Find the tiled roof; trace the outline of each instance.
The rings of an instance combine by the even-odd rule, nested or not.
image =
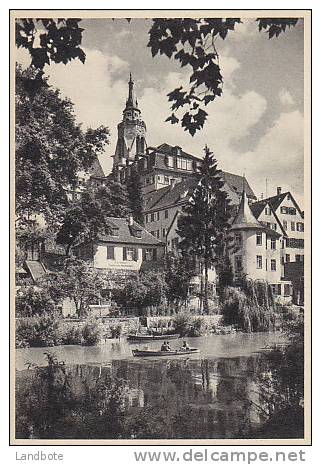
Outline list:
[[[167,193],[171,188],[171,186],[167,186],[160,189],[144,194],[145,206],[144,205],[145,210],[147,210],[151,208],[158,203],[160,199],[167,194]]]
[[[180,201],[182,201],[190,195],[192,194],[197,185],[198,181],[197,176],[189,176],[173,186],[168,186],[145,195],[144,196],[147,201],[145,205],[145,211],[149,211],[153,209],[162,209],[175,204]],[[222,172],[222,178],[226,181],[222,189],[227,193],[232,205],[239,204],[239,199],[243,191],[243,182],[245,191],[248,197],[255,198],[255,195],[246,180],[242,176],[236,175],[230,173]],[[186,194],[186,197],[181,197]]]
[[[153,208],[157,209],[161,209],[176,204],[180,201],[187,200],[189,195],[191,195],[196,187],[198,180],[195,176],[189,177],[176,184],[172,186],[169,186],[159,190],[164,192],[154,201],[147,204],[144,211],[148,211]]]
[[[133,222],[133,226],[131,227],[127,219],[125,218],[108,217],[108,220],[110,220],[112,226],[118,228],[118,235],[114,236],[105,234],[99,236],[99,240],[105,242],[121,243],[134,244],[139,244],[160,246],[164,244],[136,222]],[[133,235],[133,230],[142,230],[141,239]]]

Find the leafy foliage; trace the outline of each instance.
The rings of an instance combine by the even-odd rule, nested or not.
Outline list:
[[[166,292],[167,301],[177,307],[186,302],[188,295],[190,280],[195,274],[195,265],[192,258],[189,255],[185,254],[181,256],[177,256],[167,252],[164,265],[165,279],[167,285]]]
[[[269,39],[274,37],[278,37],[281,33],[286,31],[287,27],[289,28],[296,25],[299,19],[295,18],[259,18],[256,20],[258,23],[259,31],[265,30],[268,35]]]
[[[125,283],[120,283],[120,285],[112,290],[112,298],[119,306],[125,309],[133,310],[135,309],[142,314],[147,307],[160,306],[164,299],[167,291],[166,282],[162,273],[153,270],[143,272],[138,275],[131,276]]]
[[[17,320],[16,327],[16,347],[44,347],[57,345],[61,342],[59,332],[59,318],[53,314],[45,314],[41,315],[36,315],[32,317],[28,317]]]
[[[137,166],[134,162],[131,167],[130,174],[126,182],[127,189],[128,195],[129,207],[133,215],[134,220],[138,223],[142,225],[144,224],[144,219],[143,208],[144,204],[143,199],[141,178],[137,170]]]
[[[186,90],[181,86],[168,93],[168,99],[171,104],[172,114],[165,120],[175,125],[181,121],[181,126],[193,136],[198,130],[202,129],[208,115],[204,108],[223,93],[223,81],[219,61],[219,54],[216,47],[218,39],[224,40],[235,29],[235,25],[241,22],[241,18],[201,18],[197,19],[189,18],[159,18],[153,20],[153,24],[149,32],[149,41],[148,46],[151,50],[152,56],[163,55],[178,62],[181,67],[189,66],[189,86]],[[297,23],[298,19],[292,18],[258,18],[259,30],[266,29],[269,38],[276,37],[288,27],[293,26]],[[177,115],[177,111],[185,109],[181,119]]]
[[[16,212],[20,221],[25,221],[35,214],[42,215],[48,224],[60,220],[65,209],[68,205],[67,191],[79,188],[84,181],[80,174],[88,171],[108,140],[108,129],[102,126],[96,129],[89,129],[85,133],[76,122],[71,101],[60,97],[59,91],[49,87],[46,79],[41,77],[32,69],[22,70],[19,65],[16,70],[16,175]]]
[[[100,234],[109,234],[111,231],[111,226],[108,217],[123,217],[127,216],[130,210],[128,204],[128,198],[126,190],[122,184],[120,184],[111,174],[106,181],[106,185],[95,189],[88,189],[82,192],[79,200],[74,202],[66,211],[60,228],[57,234],[57,243],[68,246],[66,251],[68,255],[72,247],[81,243],[91,242],[96,240]]]
[[[208,115],[204,108],[223,93],[223,82],[216,43],[218,39],[225,40],[234,29],[236,24],[241,22],[241,18],[158,18],[153,20],[153,24],[149,31],[149,39],[148,46],[151,50],[152,56],[163,55],[175,60],[183,67],[188,66],[190,70],[189,88],[184,90],[182,86],[171,91],[168,96],[173,112],[165,121],[176,124],[181,121],[181,126],[193,136],[198,130],[202,129]],[[42,70],[46,64],[53,62],[66,64],[74,59],[80,59],[84,64],[86,57],[84,51],[80,48],[83,29],[79,27],[80,19],[75,18],[65,19],[33,19],[28,18],[16,20],[16,46],[27,49],[31,57],[31,64],[37,69]],[[269,38],[277,37],[288,28],[296,25],[298,18],[257,18],[259,31],[266,30]],[[178,109],[187,109],[181,118],[175,115]],[[131,18],[126,18],[129,23]]]
[[[273,298],[272,294],[267,282],[258,282],[250,280],[244,280],[240,288],[232,287],[225,287],[223,295],[223,304],[222,311],[224,324],[231,325],[235,325],[248,332],[257,331],[267,331],[274,327],[276,315]]]
[[[116,438],[120,436],[124,419],[125,404],[124,402],[127,389],[127,385],[123,379],[119,378],[114,379],[108,370],[101,371],[96,367],[91,369],[83,366],[77,367],[66,367],[54,354],[46,353],[48,364],[45,368],[37,367],[31,371],[25,372],[25,379],[17,393],[16,416],[16,429],[18,438],[38,438],[42,439],[51,438],[72,438],[83,439]]]
[[[48,313],[53,313],[55,309],[55,303],[47,291],[33,286],[26,286],[21,288],[17,291],[16,300],[16,317],[30,317],[36,315],[40,315]]]
[[[38,19],[26,18],[24,19],[17,19],[15,24],[16,40],[17,48],[21,47],[27,49],[31,57],[31,65],[38,69],[43,69],[46,64],[50,65],[51,62],[67,64],[70,61],[77,58],[84,64],[86,57],[85,52],[80,48],[83,29],[78,26],[81,19],[73,18],[65,19],[61,18],[55,19]]]
[[[223,190],[224,182],[221,178],[221,172],[217,167],[217,162],[213,157],[209,149],[205,147],[205,154],[197,174],[199,181],[190,201],[183,209],[182,214],[178,220],[178,227],[177,232],[181,239],[179,246],[184,253],[189,254],[197,259],[204,267],[205,282],[204,283],[204,309],[208,312],[208,271],[211,265],[219,262],[224,254],[228,240],[228,234],[230,214],[230,209],[229,200],[225,191]]]
[[[90,304],[94,304],[101,296],[101,291],[105,288],[105,283],[99,272],[91,267],[84,261],[73,258],[67,258],[64,263],[64,267],[63,271],[55,272],[46,275],[42,280],[40,284],[47,290],[53,299],[60,302],[65,298],[73,299],[78,317],[82,317],[86,315]]]
[[[86,323],[84,327],[82,329],[82,336],[85,344],[88,345],[94,345],[98,344],[101,339],[101,331],[99,325],[96,321],[91,321]]]

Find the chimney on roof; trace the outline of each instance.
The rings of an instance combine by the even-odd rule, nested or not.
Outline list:
[[[280,195],[282,191],[282,187],[277,187],[277,195]]]
[[[129,226],[133,226],[134,221],[133,219],[133,215],[131,214],[129,214],[128,218],[128,222]]]
[[[263,201],[264,197],[264,193],[261,193],[260,199],[261,198]]]

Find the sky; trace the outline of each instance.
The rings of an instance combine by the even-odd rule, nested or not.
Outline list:
[[[304,70],[303,66],[304,30],[303,20],[278,38],[268,39],[266,33],[258,31],[255,21],[247,19],[228,35],[225,41],[219,39],[216,44],[220,57],[221,70],[224,80],[223,95],[207,106],[208,118],[203,129],[192,137],[178,125],[172,125],[164,121],[171,113],[166,94],[188,80],[188,67],[180,68],[179,63],[164,56],[152,57],[148,46],[148,31],[151,25],[151,19],[134,19],[129,23],[124,19],[85,19],[80,24],[84,28],[82,46],[86,54],[85,64],[75,60],[67,65],[53,64],[44,68],[51,85],[60,89],[62,95],[72,99],[77,120],[84,128],[107,125],[111,133],[110,142],[100,160],[106,175],[110,172],[117,139],[117,125],[121,120],[128,91],[129,71],[133,76],[139,107],[147,127],[147,145],[156,146],[164,142],[182,147],[184,151],[202,157],[205,144],[213,151],[221,169],[229,172],[246,176],[257,197],[275,195],[277,185],[293,193],[299,204],[303,205],[304,150],[303,127],[303,98]],[[17,60],[26,66],[31,62],[24,50],[18,49]]]

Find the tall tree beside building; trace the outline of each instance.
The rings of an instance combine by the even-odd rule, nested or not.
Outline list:
[[[52,224],[60,221],[68,204],[67,190],[76,190],[82,182],[81,173],[88,171],[99,154],[103,152],[105,145],[108,141],[108,129],[104,127],[83,131],[76,121],[72,102],[68,99],[61,97],[59,91],[50,87],[42,72],[38,72],[31,68],[24,70],[18,65],[16,71],[16,163],[15,167],[16,211],[20,224],[36,215],[42,215],[46,222]]]
[[[132,212],[135,221],[142,225],[144,224],[143,205],[143,199],[141,178],[138,172],[136,164],[132,164],[130,174],[126,183],[127,187],[129,203],[129,206]]]
[[[85,192],[82,193],[80,199],[72,204],[66,211],[63,221],[57,235],[57,243],[66,246],[66,254],[69,255],[72,247],[84,241],[95,241],[100,234],[110,234],[110,226],[108,217],[125,217],[129,214],[130,210],[128,203],[128,198],[126,188],[115,179],[111,174],[107,179],[105,186],[101,186],[93,189],[88,188]]]
[[[204,311],[208,312],[208,271],[213,264],[219,263],[226,249],[225,245],[228,235],[230,212],[229,200],[225,191],[223,190],[224,182],[221,177],[221,171],[217,167],[217,163],[208,147],[204,147],[205,154],[197,174],[199,181],[197,186],[187,206],[183,208],[182,214],[179,218],[177,232],[181,239],[179,246],[181,250],[195,257],[199,260],[204,273],[203,302]]]

